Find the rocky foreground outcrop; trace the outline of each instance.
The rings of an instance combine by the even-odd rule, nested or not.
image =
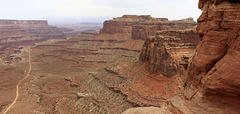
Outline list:
[[[236,114],[240,113],[240,74],[240,69],[239,71],[240,64],[239,62],[240,52],[240,1],[239,0],[199,0],[199,7],[202,11],[202,15],[199,17],[198,22],[197,32],[198,32],[200,41],[197,46],[197,50],[194,54],[193,58],[189,62],[186,73],[186,76],[181,77],[186,81],[182,86],[184,87],[184,91],[182,95],[178,95],[166,101],[161,107],[162,110],[168,110],[172,113],[181,114],[181,113],[192,114],[190,113],[199,114],[205,113],[220,114]]]
[[[240,65],[239,61],[240,61],[240,15],[240,1],[238,0],[233,1],[233,0],[226,1],[220,0],[215,0],[213,4],[211,0],[207,0],[202,3],[200,2],[199,6],[203,11],[202,15],[198,18],[198,27],[197,29],[200,36],[200,42],[197,49],[197,53],[189,67],[188,75],[189,79],[187,82],[189,85],[193,85],[197,87],[201,85],[201,91],[205,94],[213,94],[231,96],[240,96],[240,71],[239,69]],[[199,77],[197,78],[191,78],[193,77]]]

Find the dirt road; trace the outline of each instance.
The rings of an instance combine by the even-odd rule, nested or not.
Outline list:
[[[16,102],[18,98],[19,94],[19,87],[22,81],[23,81],[30,75],[31,71],[31,50],[29,47],[28,51],[29,55],[28,54],[29,60],[29,70],[27,74],[24,78],[19,81],[16,87],[16,96],[14,100],[10,106],[5,110],[3,114],[6,114],[9,110]]]

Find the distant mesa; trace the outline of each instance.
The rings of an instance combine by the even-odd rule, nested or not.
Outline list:
[[[155,20],[164,21],[168,21],[168,18],[154,18],[150,15],[123,15],[122,17],[114,18],[117,19],[127,19],[140,20]]]
[[[0,25],[23,25],[21,26],[26,25],[48,25],[48,21],[46,20],[5,20],[1,19],[0,21]]]
[[[14,50],[14,49],[18,49],[18,47],[30,46],[36,44],[34,43],[45,41],[49,39],[66,39],[66,35],[60,30],[56,27],[55,27],[48,25],[48,22],[44,20],[2,20],[4,19],[0,20],[0,53],[4,53],[5,54],[10,52]]]
[[[154,18],[150,15],[124,15],[121,17],[115,18],[111,20],[105,21],[103,27],[100,31],[100,35],[108,34],[112,35],[117,34],[121,34],[126,36],[130,36],[129,39],[138,40],[145,40],[145,41],[141,50],[139,61],[149,63],[150,73],[160,73],[166,76],[172,76],[183,72],[186,67],[188,60],[184,60],[183,57],[184,56],[190,57],[195,49],[198,42],[198,36],[195,29],[196,29],[197,24],[192,18],[188,18],[180,20],[169,21],[168,18]],[[123,37],[119,37],[120,40]]]
[[[121,17],[115,18],[111,20],[105,21],[103,27],[100,31],[100,34],[108,34],[123,33],[125,34],[130,33],[132,39],[140,39],[144,40],[145,39],[149,36],[153,36],[160,30],[180,30],[192,28],[198,24],[194,21],[193,22],[193,18],[189,18],[181,20],[173,21],[169,21],[168,18],[154,18],[150,15],[124,15]]]
[[[34,35],[32,36],[41,37],[47,39],[53,38],[54,39],[65,39],[66,37],[63,32],[58,29],[58,28],[48,25],[48,22],[45,20],[0,20],[0,28],[1,30],[5,30],[5,34],[7,35],[7,30],[20,30],[20,29],[27,32],[28,33]],[[4,37],[6,36],[2,36],[0,37]],[[12,35],[10,36],[15,36],[13,35]]]
[[[152,19],[152,16],[150,15],[138,15],[140,16],[136,15],[124,15],[120,18],[136,19]]]

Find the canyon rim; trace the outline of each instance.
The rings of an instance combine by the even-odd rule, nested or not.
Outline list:
[[[156,18],[149,15],[125,15],[108,20],[103,23],[101,29],[99,29],[100,23],[86,23],[64,24],[57,27],[50,25],[47,20],[18,20],[0,19],[0,113],[7,114],[43,113],[58,114],[71,114],[86,113],[103,114],[107,113],[140,114],[200,114],[204,113],[211,114],[240,114],[240,58],[240,0],[199,0],[198,7],[202,12],[196,23],[192,17],[188,17],[178,20],[171,20],[167,18]]]

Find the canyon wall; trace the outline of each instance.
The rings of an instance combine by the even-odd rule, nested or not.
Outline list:
[[[138,106],[160,106],[165,101],[175,95],[180,94],[182,89],[181,84],[180,75],[184,73],[189,59],[196,47],[198,40],[198,36],[195,29],[197,24],[192,18],[174,21],[170,21],[166,18],[153,18],[149,16],[124,15],[124,16],[110,20],[105,22],[103,28],[98,36],[94,38],[94,41],[101,41],[105,43],[106,49],[123,50],[133,51],[140,55],[139,60],[127,63],[119,63],[113,66],[105,68],[105,75],[95,76],[108,87],[125,95],[128,101]],[[113,43],[117,43],[117,45],[113,45]],[[123,57],[127,57],[124,54]]]
[[[199,7],[202,11],[202,15],[199,17],[197,30],[200,37],[200,41],[198,45],[196,54],[193,59],[192,62],[189,66],[186,82],[187,84],[187,88],[192,88],[197,89],[198,92],[202,94],[203,98],[213,96],[221,96],[222,100],[221,101],[233,104],[237,103],[239,107],[240,99],[240,74],[240,70],[238,69],[240,66],[239,60],[240,54],[240,6],[240,0],[207,0],[203,1],[199,0]]]
[[[156,35],[156,36],[149,37],[146,39],[140,54],[139,59],[140,61],[149,63],[150,72],[155,73],[160,73],[164,75],[165,76],[172,76],[178,73],[178,74],[182,74],[184,70],[182,66],[181,65],[187,64],[188,60],[184,60],[184,59],[188,59],[193,53],[193,52],[196,48],[196,46],[198,42],[198,35],[197,35],[195,30],[167,30],[159,31]]]
[[[113,20],[109,20],[104,22],[103,27],[100,31],[100,35],[102,33],[114,34],[115,33],[132,33],[132,31],[133,25],[137,25],[142,22],[139,21],[143,21],[150,20],[153,18],[149,15],[139,15],[141,16],[135,15],[123,15],[122,17],[114,18]]]
[[[154,36],[158,30],[178,30],[190,28],[196,26],[196,22],[194,22],[192,18],[189,18],[181,20],[174,21],[170,21],[166,18],[154,18],[149,15],[124,15],[124,16],[117,18],[112,19],[114,20],[109,20],[104,22],[103,27],[100,31],[100,34],[114,34],[125,33],[130,34],[131,38],[133,39],[137,39],[144,40],[149,36]]]
[[[238,68],[240,67],[239,59],[240,55],[240,0],[199,0],[199,7],[202,11],[202,13],[198,20],[197,32],[199,36],[199,42],[197,46],[196,50],[193,54],[193,57],[190,57],[188,61],[186,71],[181,77],[184,82],[181,86],[184,87],[183,93],[175,96],[165,102],[158,110],[159,112],[163,111],[167,113],[184,114],[200,114],[204,113],[213,114],[223,114],[227,113],[232,114],[236,114],[240,113],[240,71]],[[144,110],[149,110],[149,108],[142,108],[140,109],[130,109],[125,112],[125,114],[130,113],[140,113]],[[170,61],[166,59],[162,61]],[[161,52],[166,53],[166,50]]]
[[[110,21],[106,21],[105,20],[103,29],[100,30],[100,34],[103,33],[107,33],[111,34],[118,33],[131,33],[133,22],[124,22],[118,21],[108,20]]]

